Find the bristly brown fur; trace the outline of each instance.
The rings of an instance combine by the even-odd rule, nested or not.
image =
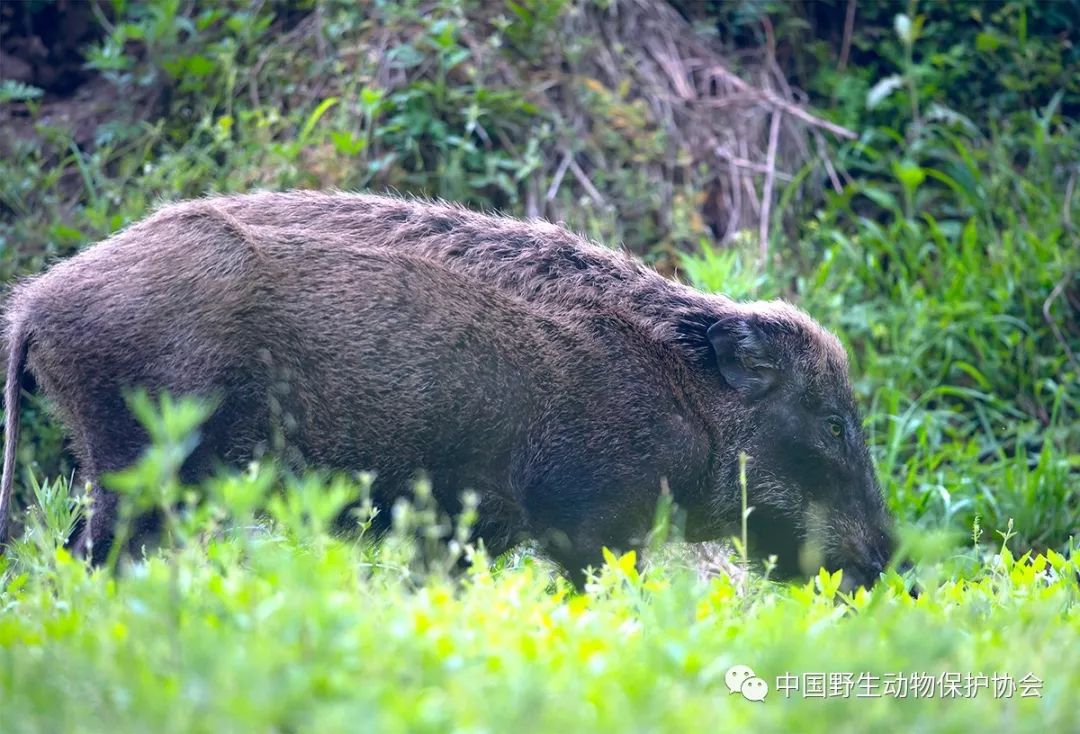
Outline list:
[[[184,475],[193,482],[218,461],[236,464],[269,451],[294,468],[376,469],[375,499],[382,504],[407,491],[416,469],[429,472],[440,505],[453,512],[461,489],[475,489],[481,500],[477,532],[496,553],[525,537],[538,538],[580,583],[582,566],[599,561],[600,547],[636,548],[647,533],[664,479],[687,514],[687,535],[714,538],[738,518],[737,461],[741,451],[760,459],[754,495],[775,517],[759,524],[757,553],[774,552],[777,540],[803,528],[808,494],[836,482],[850,488],[847,525],[866,526],[862,555],[835,562],[873,569],[887,556],[887,522],[857,426],[843,349],[834,337],[799,310],[781,302],[741,304],[670,282],[627,255],[597,246],[553,224],[491,216],[444,204],[366,195],[296,192],[210,198],[172,205],[16,288],[7,311],[12,370],[8,379],[8,431],[3,488],[12,486],[20,353],[70,431],[82,472],[93,482],[96,510],[81,540],[98,560],[109,549],[117,499],[97,484],[100,475],[136,461],[147,439],[126,408],[124,392],[136,388],[213,397],[219,404]],[[818,421],[827,409],[852,425],[846,457],[800,444],[799,434],[821,434]],[[791,470],[785,448],[805,453],[806,468]]]

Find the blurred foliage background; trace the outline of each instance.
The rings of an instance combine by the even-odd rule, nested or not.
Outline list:
[[[141,218],[159,201],[259,188],[324,187],[406,192],[557,221],[608,244],[624,246],[671,276],[740,298],[784,297],[796,301],[840,335],[849,348],[879,470],[893,510],[917,527],[1002,530],[1012,517],[1022,547],[1063,549],[1080,528],[1080,249],[1077,245],[1080,93],[1079,2],[1034,0],[911,2],[736,0],[269,0],[253,2],[31,0],[1,5],[0,151],[0,276],[7,283]],[[59,429],[30,401],[19,464],[39,476],[68,476]]]

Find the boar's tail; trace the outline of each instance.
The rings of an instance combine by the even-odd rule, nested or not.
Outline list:
[[[12,325],[9,337],[9,357],[4,395],[5,421],[5,440],[2,475],[0,479],[0,545],[6,541],[7,531],[7,524],[14,480],[15,463],[19,431],[19,405],[29,343],[28,333],[23,321],[16,321]]]

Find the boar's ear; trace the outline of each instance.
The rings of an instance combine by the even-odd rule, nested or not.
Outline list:
[[[707,331],[707,337],[715,356],[717,366],[724,380],[750,400],[762,398],[777,382],[779,375],[779,367],[770,347],[768,337],[752,316],[734,315],[726,316],[712,324]]]

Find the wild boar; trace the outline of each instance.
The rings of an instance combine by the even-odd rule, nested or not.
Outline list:
[[[212,198],[171,206],[16,288],[8,312],[7,446],[0,495],[0,527],[6,518],[13,480],[19,387],[28,368],[67,426],[82,470],[92,483],[96,510],[81,542],[100,561],[110,545],[117,498],[100,488],[99,476],[135,462],[147,440],[124,404],[124,393],[136,387],[217,398],[218,406],[185,473],[194,480],[216,462],[243,463],[280,435],[282,455],[294,465],[375,471],[374,499],[383,505],[408,490],[416,469],[428,472],[439,504],[453,510],[462,489],[473,489],[480,498],[477,534],[495,554],[526,538],[537,538],[580,586],[584,566],[597,563],[602,546],[626,550],[643,543],[663,484],[686,513],[686,537],[699,541],[728,534],[740,521],[739,454],[747,453],[751,549],[756,556],[779,555],[781,576],[798,572],[799,547],[811,532],[828,568],[843,568],[849,582],[869,584],[891,555],[890,523],[863,439],[840,342],[801,311],[780,302],[738,304],[666,281],[631,258],[589,244],[553,225],[476,214],[447,206],[375,197],[294,193]]]

